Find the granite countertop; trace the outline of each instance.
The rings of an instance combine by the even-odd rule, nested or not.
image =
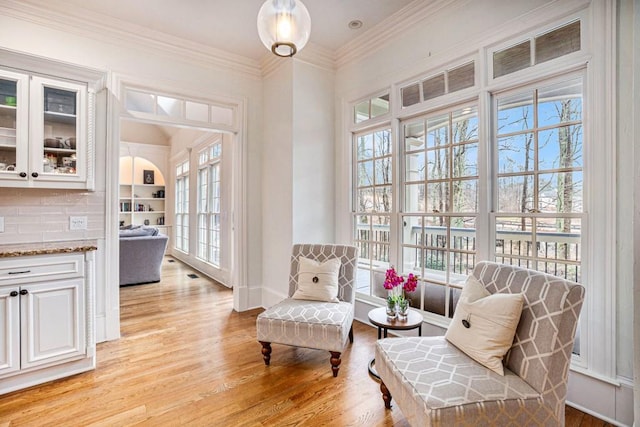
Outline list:
[[[93,239],[80,240],[53,242],[47,242],[0,245],[0,258],[25,256],[81,252],[85,252],[97,250],[97,240]]]

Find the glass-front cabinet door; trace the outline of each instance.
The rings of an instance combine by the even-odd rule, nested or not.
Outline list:
[[[83,188],[91,188],[88,178],[88,156],[93,143],[88,127],[88,85],[64,80],[58,80],[0,69],[0,187]]]
[[[0,180],[25,180],[28,164],[28,110],[29,106],[28,91],[28,76],[11,72],[0,70]],[[25,173],[24,177],[19,176],[21,172]]]
[[[33,179],[40,181],[84,181],[86,172],[85,163],[87,135],[85,126],[86,108],[86,87],[80,84],[43,78],[34,76],[31,82],[31,158],[30,172]]]

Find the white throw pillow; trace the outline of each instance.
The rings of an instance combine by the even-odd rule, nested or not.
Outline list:
[[[519,293],[515,294],[502,293],[490,294],[475,277],[469,276],[463,289],[451,323],[446,333],[445,338],[474,360],[500,375],[504,375],[502,359],[512,345],[515,333],[522,311],[524,300],[523,295]]]
[[[328,302],[339,302],[337,297],[339,288],[338,284],[339,272],[341,264],[340,259],[334,258],[321,263],[311,259],[300,257],[298,261],[298,285],[297,289],[292,297],[294,299],[323,301]]]

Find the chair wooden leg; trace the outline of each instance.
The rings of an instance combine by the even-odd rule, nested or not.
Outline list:
[[[271,350],[272,352],[271,344],[270,342],[266,342],[260,341],[261,345],[262,343],[262,348],[261,353],[262,351],[263,359],[266,366],[270,365],[270,360]]]
[[[392,397],[390,393],[385,384],[381,381],[380,384],[380,389],[382,393],[382,397],[386,408],[389,409],[391,408],[391,403]]]
[[[340,352],[336,352],[330,351],[331,355],[330,362],[332,367],[333,377],[337,377],[339,369],[339,365],[341,364],[341,354]]]
[[[349,337],[350,343],[353,343],[354,339],[353,330],[353,324],[352,324],[349,331]]]

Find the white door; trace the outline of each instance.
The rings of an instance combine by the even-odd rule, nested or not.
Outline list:
[[[0,377],[6,374],[16,371],[20,369],[20,341],[19,336],[20,332],[19,297],[19,287],[0,287]]]
[[[23,369],[84,355],[86,351],[85,344],[85,334],[84,279],[79,278],[68,280],[64,280],[24,286],[20,288],[22,343],[21,365]]]

